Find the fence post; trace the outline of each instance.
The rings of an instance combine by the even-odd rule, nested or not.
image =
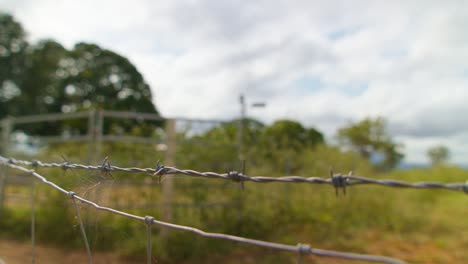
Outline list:
[[[12,124],[12,119],[7,117],[3,119],[1,123],[2,127],[2,144],[1,148],[3,156],[8,156],[9,146],[9,141],[10,143],[9,137],[11,132]]]
[[[92,110],[88,112],[88,129],[87,133],[88,147],[87,159],[87,163],[90,164],[93,162],[94,145],[95,137],[95,125],[96,114],[95,110]]]
[[[7,117],[7,118],[3,119],[1,123],[2,123],[2,139],[1,143],[2,143],[1,149],[3,156],[8,157],[9,145],[9,138],[11,131],[12,124],[11,119]],[[5,194],[5,187],[6,181],[8,177],[8,169],[5,165],[3,172],[4,173],[0,173],[0,210],[3,209],[3,206]]]
[[[104,116],[103,115],[103,110],[98,110],[97,113],[97,120],[95,130],[95,142],[96,148],[95,153],[95,157],[94,161],[96,162],[102,159],[102,146],[103,126],[103,120]]]
[[[166,122],[167,147],[165,159],[165,164],[168,166],[175,166],[176,144],[176,119],[168,119]],[[163,216],[162,214],[163,221],[172,222],[172,207],[173,185],[173,177],[166,177],[162,184],[163,184]],[[161,233],[163,237],[167,235],[167,229],[163,228]]]
[[[36,254],[35,252],[36,248],[36,243],[35,224],[35,216],[36,190],[36,182],[34,178],[32,179],[31,188],[31,195],[30,199],[31,207],[31,246],[32,246],[31,253],[31,262],[34,264],[35,262],[35,258]]]

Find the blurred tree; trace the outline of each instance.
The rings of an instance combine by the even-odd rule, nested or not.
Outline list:
[[[19,84],[21,95],[10,100],[10,106],[8,114],[14,116],[20,116],[36,114],[53,113],[60,112],[60,109],[53,108],[57,103],[59,92],[61,89],[61,79],[57,72],[57,68],[60,61],[66,55],[67,51],[62,45],[52,40],[43,40],[34,45],[29,45],[24,54],[24,65],[22,68],[21,78]],[[55,123],[43,122],[19,126],[16,128],[32,134],[58,134],[62,128],[59,124]]]
[[[374,119],[367,118],[357,123],[351,124],[338,130],[338,138],[341,144],[356,151],[364,158],[373,162],[376,168],[382,170],[387,170],[395,167],[403,157],[403,155],[399,150],[400,146],[392,141],[386,130],[386,124],[385,119],[379,117]]]
[[[278,120],[264,130],[264,132],[262,136],[264,144],[270,146],[270,148],[279,149],[292,149],[298,151],[304,148],[316,145],[324,142],[324,138],[322,133],[313,128],[307,129],[305,128],[298,122],[290,120]]]
[[[150,88],[134,65],[126,58],[107,49],[103,49],[96,45],[87,43],[79,43],[65,57],[60,60],[56,73],[61,76],[60,87],[55,103],[51,105],[52,109],[66,113],[94,109],[116,110],[142,112],[149,113],[158,113],[152,101],[152,96]],[[151,134],[151,128],[148,122],[141,122],[128,120],[111,123],[107,122],[104,123],[104,132],[111,130],[120,133],[128,132],[132,131],[140,135],[147,135]],[[143,129],[134,130],[135,124]],[[160,125],[161,122],[150,122],[156,125]],[[85,130],[81,127],[79,127],[81,131]]]
[[[180,159],[178,159],[178,165],[185,166],[202,170],[207,170],[222,171],[230,169],[234,170],[238,170],[239,163],[238,146],[238,124],[239,120],[233,120],[210,129],[204,133],[190,137],[182,135],[178,142],[178,152]],[[254,119],[248,118],[244,120],[244,148],[248,166],[255,164],[255,159],[258,149],[251,146],[256,146],[259,142],[260,136],[264,127],[262,123]],[[210,148],[209,152],[206,148]]]
[[[106,109],[135,111],[151,113],[157,113],[152,101],[150,88],[136,68],[128,59],[109,50],[103,49],[96,45],[85,43],[79,43],[70,51],[68,55],[60,60],[57,72],[62,75],[62,85],[56,107],[60,107],[61,112],[73,112],[84,109],[88,109],[92,107]]]
[[[430,160],[432,165],[434,166],[446,163],[450,156],[450,152],[448,148],[447,147],[442,145],[437,145],[439,146],[434,146],[428,149],[427,154],[427,155]]]
[[[27,44],[23,27],[10,15],[0,13],[0,118],[8,115],[17,116],[34,114],[63,112],[68,113],[93,109],[132,111],[151,113],[158,113],[152,101],[151,90],[136,67],[126,58],[107,49],[103,49],[96,45],[87,43],[79,43],[70,51],[66,49],[60,44],[52,40],[43,40],[33,45]],[[21,126],[20,129],[28,133],[39,134],[54,134],[65,129],[73,133],[83,133],[86,129],[86,122],[80,122],[45,123]],[[104,131],[115,130],[122,133],[127,132],[150,135],[152,131],[151,124],[128,120],[111,123],[105,122]],[[153,126],[161,123],[153,122]]]
[[[24,53],[28,45],[25,39],[26,35],[20,23],[17,22],[10,14],[0,13],[0,119],[8,114],[9,114],[12,108],[11,100],[17,98],[21,95],[20,82],[22,72],[24,65]]]
[[[261,149],[264,157],[277,172],[289,174],[298,172],[302,168],[302,163],[299,157],[302,152],[324,142],[323,134],[313,128],[307,129],[305,128],[298,122],[290,120],[278,120],[270,126],[265,128],[261,136]]]

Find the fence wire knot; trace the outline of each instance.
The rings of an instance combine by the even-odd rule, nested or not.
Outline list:
[[[32,160],[31,162],[31,166],[36,167],[37,167],[41,164],[40,163],[38,160]]]
[[[334,174],[332,170],[330,171],[332,183],[335,188],[335,192],[337,197],[338,195],[338,189],[341,188],[342,188],[343,192],[343,195],[346,195],[346,186],[348,185],[349,181],[348,176],[352,176],[352,172],[351,171],[349,175],[335,174]]]
[[[161,161],[158,161],[156,165],[155,172],[153,175],[163,175],[166,168],[164,168],[166,167],[159,162]]]
[[[71,198],[74,199],[75,193],[76,192],[70,191],[66,194]]]
[[[303,244],[299,243],[297,246],[298,250],[298,253],[301,255],[309,254],[311,250],[311,246],[307,244]]]
[[[227,174],[228,178],[236,182],[240,182],[243,181],[243,177],[240,175],[242,174],[236,171],[229,171]]]
[[[241,189],[243,192],[244,188],[244,181],[246,176],[244,174],[237,171],[230,171],[227,173],[227,177],[232,180],[236,182],[239,182],[241,186]]]
[[[149,226],[153,224],[154,222],[154,220],[155,218],[151,216],[145,216],[144,221],[145,219],[145,223]]]
[[[311,246],[306,244],[303,244],[299,243],[298,245],[297,243],[298,255],[298,259],[297,263],[300,264],[302,263],[302,259],[303,255],[309,254],[311,250]]]
[[[63,162],[61,165],[61,167],[65,172],[68,168],[69,170],[70,165],[71,164],[67,161]]]
[[[161,183],[163,179],[164,173],[166,169],[166,167],[160,163],[159,159],[156,165],[155,172],[154,171],[153,176],[158,176],[158,183]]]
[[[105,157],[101,166],[101,168],[104,172],[108,172],[111,171],[112,168],[110,164],[109,159],[108,157]]]
[[[107,157],[105,157],[103,161],[103,162],[100,167],[101,171],[104,176],[111,176],[112,178],[111,170],[112,172],[112,166],[110,165],[109,158]]]

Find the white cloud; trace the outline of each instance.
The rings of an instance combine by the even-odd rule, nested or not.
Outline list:
[[[153,89],[156,105],[164,115],[212,118],[232,118],[238,114],[238,94],[243,91],[249,101],[262,100],[268,103],[267,109],[249,110],[254,116],[268,122],[278,118],[296,118],[308,125],[314,125],[331,136],[336,128],[352,120],[356,121],[364,117],[382,115],[388,118],[392,133],[406,145],[407,159],[413,162],[425,162],[425,149],[432,144],[441,143],[452,147],[454,162],[463,163],[468,136],[468,107],[464,100],[468,95],[468,35],[465,29],[468,24],[468,4],[462,1],[249,1],[240,4],[230,1],[83,1],[26,0],[16,1],[0,1],[3,6],[20,20],[33,39],[52,37],[70,47],[78,41],[91,41],[129,57],[143,73]]]

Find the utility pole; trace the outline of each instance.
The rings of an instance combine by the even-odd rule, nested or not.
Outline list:
[[[246,114],[247,108],[245,98],[243,94],[242,93],[239,97],[240,109],[240,118],[238,124],[238,152],[240,161],[244,161],[245,159],[243,144],[244,138],[244,129],[245,123],[244,123],[247,116],[247,112]],[[261,102],[255,102],[250,105],[251,107],[258,108],[265,107],[267,103]]]
[[[245,98],[243,94],[241,94],[239,98],[240,108],[240,117],[238,125],[238,150],[239,160],[242,161],[244,160],[243,147],[243,136],[244,124],[244,120],[246,115],[246,111]]]

